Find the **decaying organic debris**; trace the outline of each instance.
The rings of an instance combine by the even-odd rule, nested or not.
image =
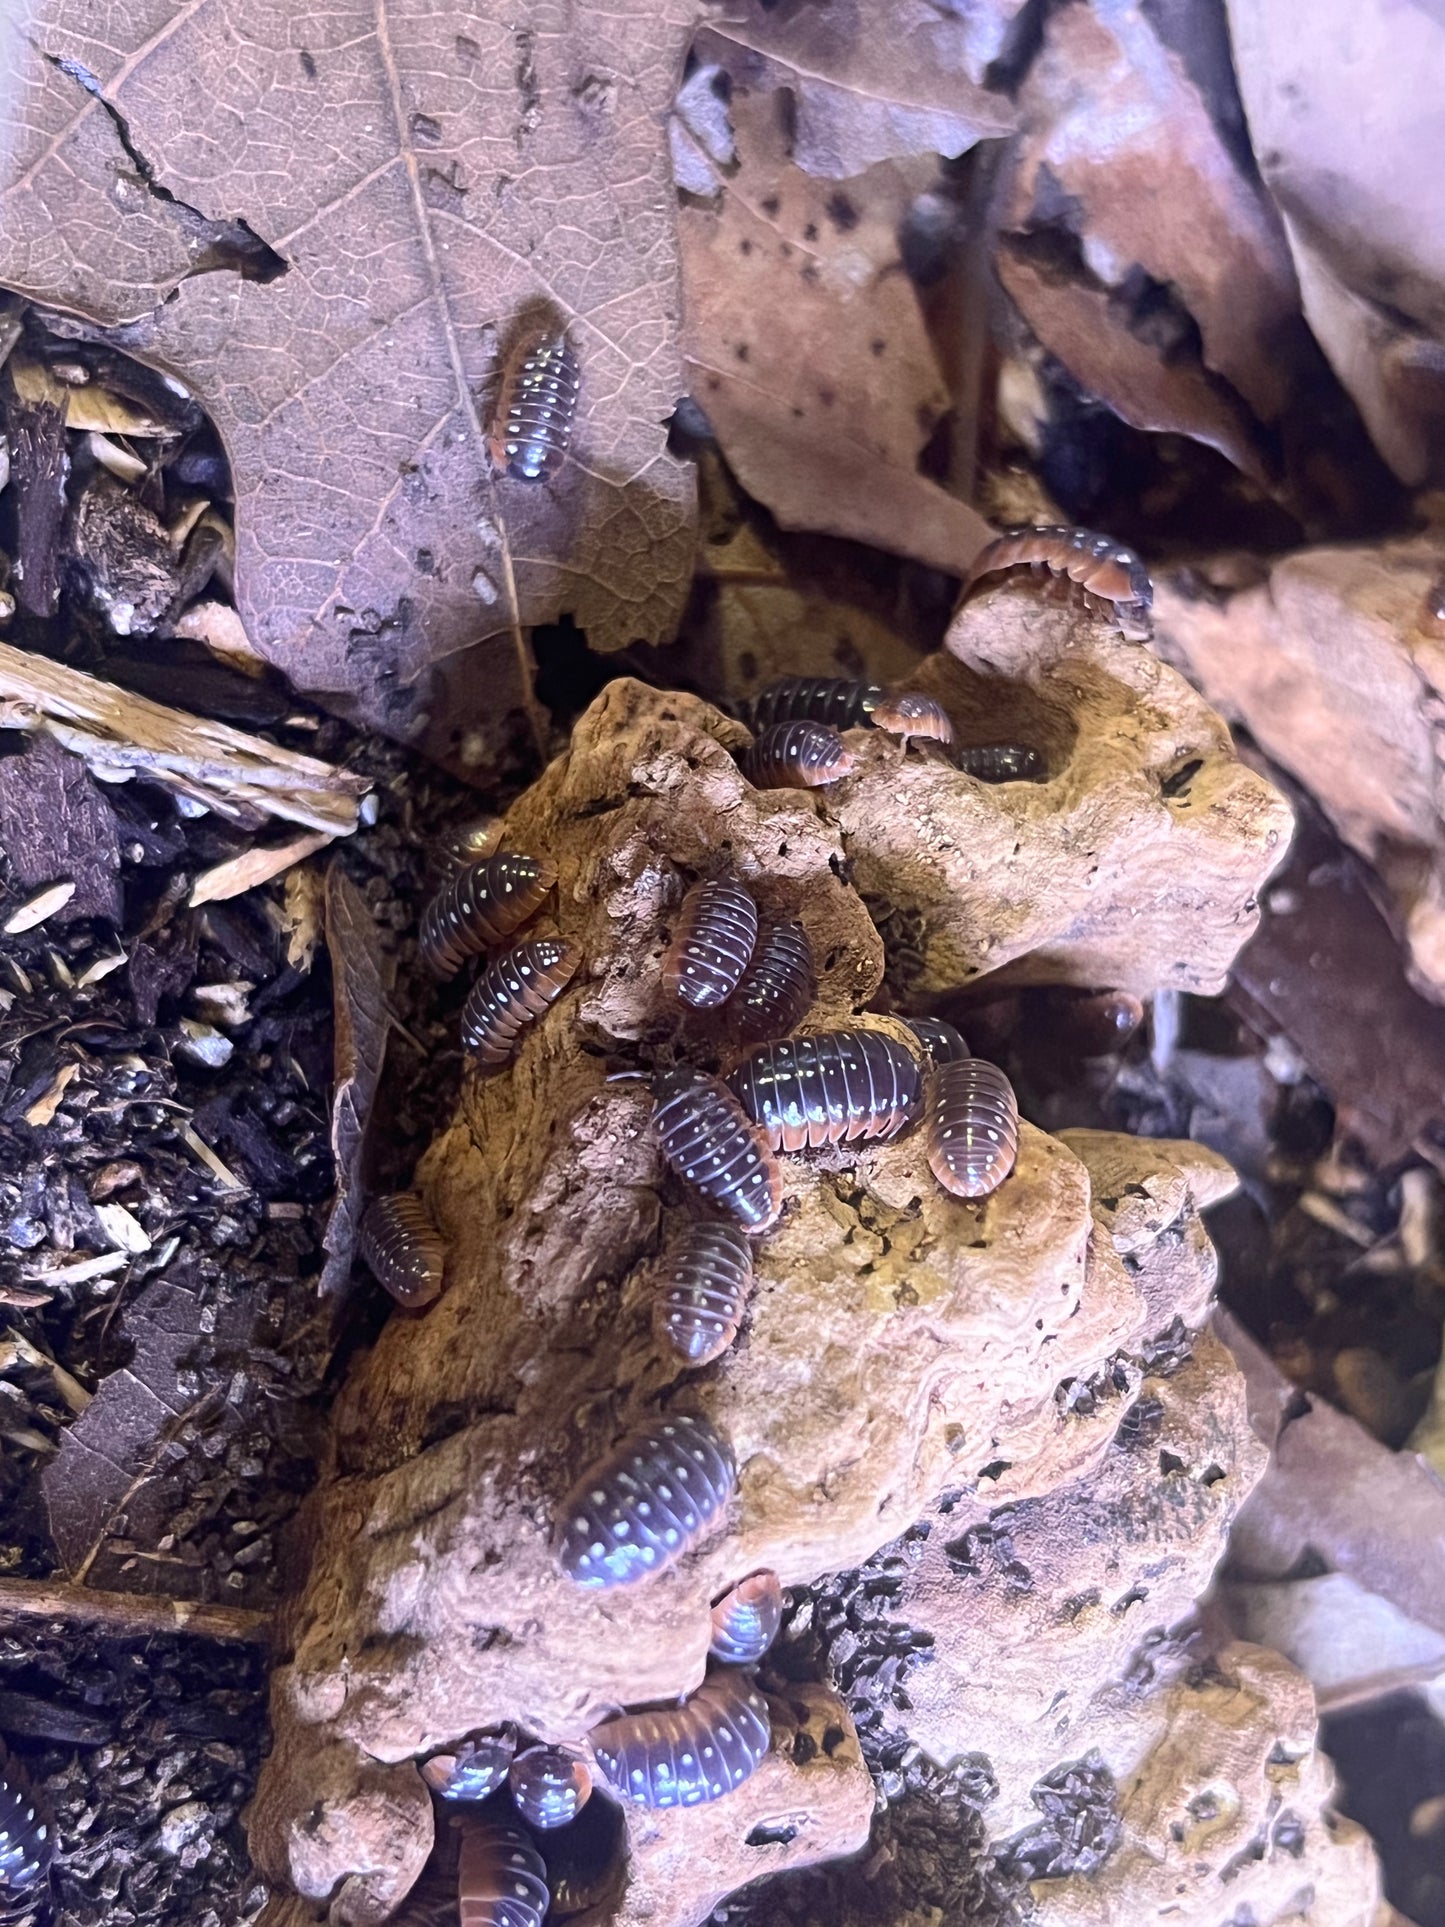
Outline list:
[[[683,1367],[654,1344],[648,1258],[687,1217],[661,1167],[644,1086],[607,1081],[617,1061],[706,1060],[723,1045],[719,1021],[669,998],[659,969],[685,889],[701,876],[736,876],[769,919],[799,916],[819,965],[811,1027],[855,1021],[882,976],[879,939],[847,875],[839,830],[812,793],[752,790],[732,756],[747,734],[699,700],[613,682],[577,725],[571,748],[508,813],[506,844],[546,854],[559,873],[555,925],[585,959],[568,1000],[526,1037],[508,1075],[473,1082],[419,1173],[428,1204],[455,1257],[454,1285],[420,1321],[393,1319],[352,1376],[338,1407],[330,1470],[309,1506],[310,1579],[292,1611],[272,1702],[277,1742],[254,1808],[253,1837],[260,1862],[347,1921],[381,1920],[418,1875],[432,1838],[416,1757],[507,1717],[548,1739],[576,1742],[606,1710],[686,1692],[703,1677],[711,1597],[740,1575],[767,1566],[794,1584],[864,1561],[949,1488],[1040,1498],[1096,1465],[1118,1427],[1118,1408],[1076,1415],[1057,1389],[1105,1372],[1176,1320],[1198,1321],[1209,1291],[1208,1250],[1193,1207],[1229,1182],[1210,1153],[1111,1138],[1079,1147],[1106,1172],[1108,1239],[1093,1234],[1090,1167],[1067,1145],[1023,1125],[1016,1170],[986,1201],[963,1203],[933,1183],[921,1135],[785,1161],[785,1213],[758,1249],[746,1334],[703,1379],[679,1383]],[[559,1501],[579,1470],[658,1408],[702,1411],[737,1454],[741,1484],[725,1527],[659,1580],[603,1593],[580,1590],[559,1571],[552,1546]],[[668,1919],[698,1921],[721,1895],[763,1869],[745,1840],[758,1811],[740,1796],[689,1820],[713,1843],[692,1861],[654,1815],[674,1857]],[[813,1797],[818,1755],[798,1769],[788,1805],[810,1815],[784,1865],[838,1849]],[[912,820],[909,784],[888,784],[873,775],[871,833],[880,845]],[[978,787],[956,775],[956,843],[980,810]],[[1153,1275],[1130,1255],[1167,1229],[1173,1259]],[[1285,814],[1275,794],[1251,776],[1246,795],[1272,825]],[[1199,704],[1197,743],[1240,782]],[[855,1827],[865,1791],[861,1762],[842,1801]],[[1246,847],[1252,866],[1269,860],[1263,839]],[[1192,892],[1178,929],[1196,927]]]

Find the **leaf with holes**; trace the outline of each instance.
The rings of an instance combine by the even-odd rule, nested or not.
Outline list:
[[[480,774],[495,767],[532,704],[526,629],[569,612],[599,648],[670,638],[692,563],[692,475],[665,451],[665,423],[682,388],[677,348],[677,262],[665,122],[695,12],[693,0],[629,0],[562,10],[432,6],[416,0],[228,8],[219,0],[142,0],[101,22],[85,0],[40,0],[9,80],[0,200],[0,282],[110,330],[116,341],[190,386],[215,418],[233,464],[237,497],[237,592],[247,633],[300,687]],[[484,445],[501,360],[532,325],[565,326],[580,361],[582,392],[568,461],[540,486],[496,475]]]

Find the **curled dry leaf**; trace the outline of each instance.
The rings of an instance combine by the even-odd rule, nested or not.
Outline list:
[[[1096,7],[1064,7],[1049,15],[1042,48],[1020,91],[1024,123],[1000,207],[1002,279],[1034,332],[1083,385],[1136,427],[1182,432],[1218,448],[1247,473],[1260,475],[1262,460],[1252,415],[1265,423],[1278,417],[1287,399],[1288,360],[1280,355],[1280,335],[1296,321],[1297,293],[1288,248],[1269,198],[1241,171],[1182,63],[1158,41],[1147,9],[1133,0],[1103,0]]]
[[[362,1165],[365,1135],[384,1060],[388,1028],[385,994],[386,960],[377,926],[364,897],[334,860],[327,871],[324,896],[325,935],[332,966],[335,1031],[331,1139],[337,1192],[323,1242],[327,1257],[317,1289],[323,1297],[339,1291],[349,1272],[364,1200],[362,1193]]]
[[[897,0],[884,7],[871,0],[834,0],[822,8],[747,0],[733,17],[699,36],[698,51],[705,60],[716,60],[757,91],[787,89],[794,103],[794,158],[807,172],[834,181],[859,175],[879,161],[935,154],[956,157],[980,140],[1011,132],[1017,120],[1009,99],[982,86],[984,70],[1000,53],[1023,0],[985,0],[984,6],[941,7],[928,0]]]
[[[1338,376],[1360,409],[1378,449],[1401,480],[1412,485],[1444,475],[1440,455],[1445,419],[1445,221],[1436,168],[1420,161],[1445,143],[1440,75],[1445,68],[1445,18],[1433,7],[1358,6],[1350,0],[1325,0],[1310,9],[1307,33],[1291,0],[1227,0],[1237,75],[1263,177],[1282,213],[1300,280],[1306,317]]]
[[[12,127],[0,185],[0,282],[102,326],[124,325],[127,348],[182,380],[210,410],[230,453],[236,486],[238,603],[247,634],[294,681],[400,736],[420,737],[471,771],[485,772],[532,701],[525,628],[570,612],[599,648],[668,639],[681,608],[692,551],[692,475],[665,451],[665,424],[683,387],[676,348],[678,275],[665,117],[697,10],[696,0],[646,0],[536,16],[499,6],[378,10],[355,0],[253,16],[242,35],[217,1],[132,13],[101,38],[86,0],[38,0],[17,51]],[[500,358],[538,314],[568,328],[583,369],[572,459],[542,488],[496,479],[485,452],[486,413]]]
[[[912,286],[900,266],[896,227],[905,208],[933,171],[885,164],[842,186],[810,179],[792,163],[778,95],[735,92],[732,103],[739,164],[713,206],[684,206],[680,218],[687,299],[686,349],[692,385],[742,486],[770,509],[784,526],[847,536],[958,574],[993,532],[972,510],[918,471],[918,456],[949,402]]]
[[[252,828],[270,814],[331,835],[348,834],[356,827],[359,796],[370,786],[362,777],[215,722],[185,714],[49,660],[0,644],[0,726],[45,733],[81,757],[102,780],[123,781],[139,772]]]

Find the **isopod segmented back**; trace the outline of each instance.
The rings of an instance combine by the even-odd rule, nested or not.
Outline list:
[[[722,1354],[735,1339],[747,1305],[753,1270],[751,1246],[741,1229],[729,1224],[694,1222],[688,1225],[666,1253],[654,1314],[656,1329],[669,1346],[692,1366],[703,1366]]]
[[[558,1560],[563,1571],[579,1585],[601,1590],[646,1580],[674,1563],[723,1515],[735,1488],[738,1468],[730,1445],[706,1419],[684,1413],[657,1420],[627,1438],[573,1486],[559,1510]]]
[[[508,1782],[517,1810],[532,1827],[544,1831],[570,1824],[587,1802],[593,1787],[585,1764],[562,1747],[536,1745],[516,1756],[509,1770]]]
[[[750,1052],[726,1080],[748,1116],[760,1126],[773,1149],[792,1152],[847,1140],[893,1136],[919,1115],[922,1090],[918,1060],[899,1042],[880,1030],[848,1029],[763,1044]]]
[[[874,708],[884,693],[879,685],[848,679],[822,677],[786,677],[768,684],[751,703],[749,720],[754,732],[760,735],[772,725],[794,721],[811,721],[840,730],[871,725]]]
[[[38,1889],[48,1880],[56,1844],[52,1822],[32,1794],[27,1776],[9,1756],[0,1742],[0,1911],[12,1903],[28,1908],[39,1903]]]
[[[959,1197],[980,1198],[994,1191],[1011,1172],[1017,1156],[1019,1121],[1017,1101],[1009,1080],[998,1067],[979,1058],[944,1063],[929,1073],[926,1155],[934,1175],[944,1188]]]
[[[653,1121],[664,1158],[685,1182],[751,1231],[766,1230],[779,1216],[782,1198],[782,1172],[764,1134],[747,1115],[732,1090],[718,1078],[688,1065],[659,1076],[654,1083]]]
[[[919,1040],[929,1064],[936,1066],[944,1062],[959,1061],[970,1057],[971,1053],[963,1036],[953,1025],[942,1019],[928,1017],[916,1018],[909,1017],[903,1020]]]
[[[730,1666],[755,1664],[767,1652],[780,1627],[783,1607],[782,1589],[777,1573],[764,1569],[736,1583],[712,1606],[712,1634],[709,1654]]]
[[[805,720],[775,723],[762,731],[739,759],[740,767],[750,783],[758,789],[798,788],[809,789],[831,784],[851,773],[856,761],[836,730],[827,725]]]
[[[1006,529],[977,555],[964,582],[964,597],[985,575],[1017,567],[1030,567],[1069,578],[1093,596],[1110,605],[1123,633],[1133,639],[1148,639],[1152,604],[1152,582],[1140,558],[1131,549],[1096,531],[1053,525],[1018,525]]]
[[[1049,773],[1046,758],[1037,749],[1018,744],[999,743],[964,747],[955,751],[954,764],[961,772],[983,783],[1039,782],[1047,780]]]
[[[543,1859],[523,1828],[502,1822],[476,1821],[466,1826],[461,1843],[458,1880],[459,1927],[540,1927],[548,1910],[549,1896]]]
[[[463,1044],[483,1068],[496,1069],[510,1061],[524,1028],[549,1008],[570,982],[581,960],[575,947],[553,937],[524,942],[492,961],[474,983],[463,1008],[461,1029]]]
[[[541,482],[560,466],[570,444],[580,385],[579,364],[564,331],[552,329],[519,343],[506,364],[488,442],[494,464],[515,480]]]
[[[766,1753],[772,1735],[767,1703],[746,1671],[721,1668],[679,1706],[623,1714],[594,1728],[589,1736],[600,1771],[619,1795],[650,1808],[686,1807],[705,1803],[735,1790],[752,1774]]]
[[[947,747],[954,741],[953,725],[947,712],[937,699],[920,691],[901,690],[885,693],[875,705],[872,714],[873,726],[884,732],[907,740],[915,738],[935,741]]]
[[[360,1237],[361,1254],[378,1280],[397,1302],[408,1309],[418,1309],[435,1301],[444,1286],[447,1250],[445,1240],[433,1221],[423,1200],[414,1193],[395,1193],[376,1199],[363,1216]]]
[[[418,944],[425,962],[439,977],[450,978],[467,957],[475,956],[506,938],[535,915],[556,883],[558,873],[549,862],[516,852],[502,851],[463,868],[443,883],[423,914]]]
[[[680,907],[672,940],[663,958],[662,975],[665,990],[697,1009],[711,1009],[723,1004],[732,993],[751,960],[758,932],[757,907],[749,892],[735,881],[719,880],[696,883],[687,891]]]
[[[732,999],[732,1019],[737,1037],[746,1044],[787,1035],[806,1014],[816,991],[815,959],[803,924],[795,919],[787,919],[768,930],[754,951],[753,959],[739,983]]]
[[[475,1803],[486,1799],[505,1782],[517,1745],[516,1728],[510,1724],[475,1733],[452,1750],[434,1755],[423,1763],[420,1770],[427,1785],[443,1799],[460,1803]]]

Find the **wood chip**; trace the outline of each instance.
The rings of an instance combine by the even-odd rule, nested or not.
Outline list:
[[[61,1268],[28,1274],[31,1282],[38,1286],[50,1288],[66,1283],[78,1283],[124,1269],[129,1255],[123,1251],[110,1251],[103,1254],[86,1258]]]
[[[197,877],[188,900],[190,907],[232,898],[260,885],[285,872],[329,843],[333,838],[326,832],[313,832],[276,847],[258,847],[217,865]]]
[[[0,1371],[4,1371],[19,1363],[48,1372],[59,1395],[70,1411],[77,1416],[85,1411],[91,1402],[93,1395],[52,1358],[20,1333],[9,1331],[0,1340]]]
[[[45,731],[84,759],[101,780],[124,780],[141,772],[233,819],[257,821],[257,813],[278,817],[333,836],[349,834],[356,828],[358,800],[369,784],[354,773],[274,745],[239,730],[162,705],[55,662],[0,644],[0,727]]]
[[[323,912],[323,877],[315,865],[291,870],[286,879],[284,906],[281,912],[281,923],[287,939],[287,962],[294,968],[308,972],[321,939]]]
[[[45,888],[13,911],[3,924],[3,932],[8,935],[15,935],[35,927],[67,903],[75,895],[76,885],[73,880],[66,880]]]
[[[196,603],[184,612],[175,624],[175,634],[202,643],[213,655],[239,671],[254,677],[264,676],[268,666],[249,638],[239,612],[229,605],[209,600]]]
[[[229,1169],[219,1157],[198,1135],[191,1126],[185,1124],[178,1133],[184,1143],[225,1189],[245,1192],[249,1187]]]
[[[94,432],[89,435],[88,444],[91,455],[114,476],[131,485],[145,476],[148,465],[142,458],[104,434]]]
[[[26,1123],[37,1128],[50,1125],[65,1091],[78,1074],[79,1064],[70,1063],[59,1067],[48,1091],[25,1111],[24,1118]]]
[[[96,1627],[125,1636],[187,1631],[212,1639],[250,1643],[266,1643],[272,1622],[270,1613],[182,1600],[101,1591],[44,1581],[0,1577],[0,1619],[61,1619],[73,1625]]]
[[[95,1207],[96,1215],[106,1235],[119,1251],[131,1253],[141,1253],[151,1249],[152,1240],[144,1228],[126,1207],[117,1203],[103,1203]]]

